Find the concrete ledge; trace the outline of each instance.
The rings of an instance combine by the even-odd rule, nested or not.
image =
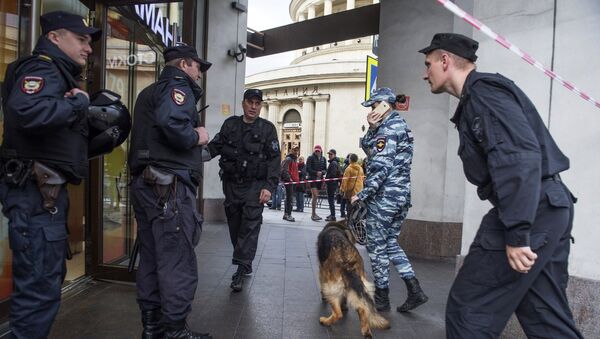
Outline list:
[[[226,217],[223,204],[224,199],[203,199],[203,213],[204,221],[213,223],[220,222],[226,222]]]
[[[567,295],[569,302],[577,327],[585,338],[600,338],[600,281],[570,276],[567,291]],[[500,337],[502,339],[527,339],[514,313]],[[457,256],[456,273],[464,261],[464,256]]]
[[[416,257],[432,259],[439,259],[444,258],[454,262],[456,256],[461,253],[462,223],[435,222],[406,219],[403,224],[399,238],[400,245],[410,257]]]

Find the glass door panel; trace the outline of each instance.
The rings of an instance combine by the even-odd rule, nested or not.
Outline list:
[[[172,44],[180,34],[179,28],[182,18],[182,3],[172,3],[170,4],[153,4],[118,6],[112,6],[107,9],[106,39],[105,82],[106,88],[121,95],[121,99],[129,108],[132,114],[137,96],[143,89],[156,81],[164,63],[162,52],[166,47],[165,42]],[[102,231],[101,242],[100,265],[123,269],[129,264],[136,234],[136,226],[130,199],[129,183],[130,179],[127,164],[127,154],[129,150],[129,139],[103,158],[102,175],[102,218],[100,222]],[[158,24],[159,17],[163,25]],[[154,13],[153,17],[147,13]]]

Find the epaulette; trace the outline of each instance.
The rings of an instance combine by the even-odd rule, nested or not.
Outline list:
[[[38,57],[39,60],[44,60],[42,61],[51,62],[49,63],[53,62],[52,58],[48,56],[43,54],[39,54]]]

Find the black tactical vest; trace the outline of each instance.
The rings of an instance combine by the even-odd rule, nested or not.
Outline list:
[[[243,116],[235,116],[226,120],[225,127],[222,131],[221,136],[224,140],[219,162],[224,178],[242,181],[247,180],[261,180],[267,177],[268,166],[267,159],[269,159],[267,152],[270,145],[266,145],[268,134],[270,130],[269,126],[263,122],[262,118],[257,118],[255,122],[251,124],[243,123]]]

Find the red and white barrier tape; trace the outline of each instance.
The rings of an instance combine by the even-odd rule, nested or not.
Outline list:
[[[295,182],[291,182],[279,183],[285,185],[295,184],[310,183],[317,182],[334,181],[348,179],[352,179],[361,177],[365,177],[364,175],[362,176],[345,177],[341,178],[328,178],[312,180],[307,180]]]
[[[546,75],[562,84],[564,87],[577,94],[583,99],[592,103],[598,108],[600,108],[600,103],[578,88],[572,83],[564,79],[554,72],[544,67],[544,65],[522,50],[518,47],[514,45],[502,36],[494,32],[488,27],[453,3],[449,0],[435,0],[439,3],[472,26],[496,41],[497,42],[504,47],[515,53],[528,63],[545,73]]]

